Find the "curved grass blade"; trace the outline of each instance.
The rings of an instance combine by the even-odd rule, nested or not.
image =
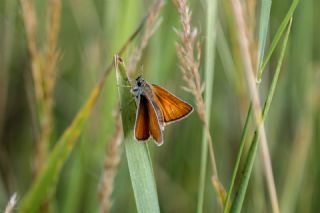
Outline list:
[[[258,47],[259,53],[258,51],[259,68],[260,68],[263,62],[265,47],[268,30],[270,13],[272,1],[270,0],[262,0],[261,5],[261,9],[260,13],[261,13],[260,17],[259,38],[258,43]],[[258,76],[261,78],[261,74],[263,73],[258,73]],[[262,70],[258,70],[261,72],[262,72]],[[261,79],[257,79],[260,80],[262,80]]]
[[[147,144],[134,142],[134,134],[133,129],[134,129],[136,106],[132,95],[128,89],[131,85],[128,79],[123,61],[117,54],[114,58],[114,62],[116,71],[117,84],[119,85],[118,89],[119,95],[122,121],[124,136],[124,142],[129,171],[137,208],[138,212],[154,212],[152,213],[160,212],[156,187],[151,160],[148,151]]]
[[[228,192],[224,207],[224,211],[222,212],[226,213],[229,212],[231,206],[230,203],[231,195],[234,185],[237,173],[244,148],[245,142],[247,136],[249,125],[252,115],[252,104],[250,104],[247,114],[246,119],[242,133],[240,143],[238,154],[237,154],[235,167],[233,171],[232,176],[230,187]]]
[[[269,19],[270,15],[271,5],[272,4],[271,0],[262,0],[261,5],[261,9],[259,33],[258,48],[259,52],[258,58],[259,62],[258,66],[260,68],[263,62],[264,55],[267,35],[268,31]],[[242,132],[239,149],[237,156],[236,161],[235,167],[232,174],[232,178],[229,190],[227,196],[225,204],[224,213],[228,212],[230,207],[230,200],[234,185],[236,176],[240,163],[245,142],[246,137],[248,130],[249,123],[251,119],[252,113],[252,104],[250,104],[246,118],[243,131]],[[261,72],[256,75],[261,76]],[[262,79],[258,79],[259,82]]]
[[[293,0],[293,1],[286,15],[280,25],[276,33],[264,60],[261,66],[260,66],[257,78],[257,82],[259,82],[261,81],[261,77],[265,68],[269,61],[271,56],[273,53],[288,24],[300,0]]]
[[[214,78],[214,69],[215,51],[215,47],[216,31],[215,31],[217,11],[217,1],[213,0],[206,1],[207,7],[206,28],[206,49],[205,72],[205,105],[205,116],[207,120],[208,126],[207,128],[209,128],[210,124],[210,120],[209,120],[212,107],[211,108],[212,102],[212,97]],[[203,128],[202,136],[201,155],[201,159],[199,181],[199,187],[197,209],[197,213],[203,212],[204,194],[205,192],[206,176],[208,149],[208,129],[205,128]],[[213,162],[214,167],[212,172],[215,180],[218,180],[217,168]],[[223,203],[223,198],[220,197],[221,194],[217,193]],[[214,156],[212,159],[214,160]]]
[[[265,41],[261,40],[265,37],[263,35],[259,35],[260,37],[259,40],[259,48],[260,53],[259,64],[259,70],[257,78],[257,83],[261,82],[261,78],[263,71],[268,63],[280,39],[296,8],[300,0],[294,0],[291,5],[284,19],[278,29],[271,44],[271,46],[268,51],[262,63],[261,64],[262,58],[263,44],[261,44]],[[229,212],[229,205],[232,191],[235,179],[235,177],[237,173],[240,159],[242,155],[243,145],[244,141],[241,137],[240,147],[239,151],[237,155],[237,161],[233,172],[231,184],[228,193],[225,206],[224,213]],[[242,135],[246,135],[247,134],[248,128],[246,128],[248,117],[252,117],[252,111],[249,109],[247,114],[245,127],[243,130]],[[265,11],[262,15],[262,16],[266,17],[267,13],[267,10],[270,9],[268,3],[269,2],[265,2],[266,5],[263,7]],[[265,31],[262,29],[260,29],[260,34],[261,34]],[[250,106],[251,108],[251,103]]]
[[[73,121],[69,127],[65,130],[63,134],[58,141],[50,155],[48,160],[43,169],[35,181],[31,188],[27,193],[21,202],[19,212],[36,212],[42,202],[49,194],[54,192],[54,186],[56,185],[61,169],[63,165],[73,148],[76,140],[79,136],[90,113],[101,91],[105,81],[106,75],[104,75],[100,80],[100,81],[92,91],[90,96],[85,104],[82,108],[78,113]]]
[[[239,187],[236,193],[234,201],[231,207],[231,212],[240,212],[242,207],[243,202],[247,188],[251,173],[254,162],[255,156],[257,151],[258,143],[258,133],[259,132],[255,131],[254,136],[251,143],[247,159],[246,160],[244,168],[242,175],[240,179]],[[281,52],[273,79],[268,94],[266,102],[263,109],[262,116],[262,118],[264,121],[268,113],[275,90],[280,72],[285,53],[286,48],[290,32],[292,21],[292,19],[290,19],[289,25],[285,36],[281,50]]]

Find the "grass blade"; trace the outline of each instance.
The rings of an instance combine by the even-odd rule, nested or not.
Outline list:
[[[114,61],[116,70],[117,84],[122,86],[118,87],[120,101],[121,113],[124,136],[124,142],[130,175],[131,180],[138,212],[160,212],[156,187],[152,166],[151,160],[148,151],[147,144],[143,143],[138,143],[134,141],[134,134],[133,129],[134,129],[136,106],[131,93],[127,86],[131,86],[127,76],[123,61],[117,56],[115,56]]]
[[[233,12],[235,17],[235,21],[237,29],[237,35],[241,57],[246,78],[245,77],[246,82],[247,92],[250,96],[252,103],[253,113],[256,126],[259,134],[259,138],[261,142],[261,156],[265,173],[266,181],[272,207],[272,211],[275,213],[279,213],[279,208],[277,196],[276,187],[274,181],[274,177],[272,169],[272,165],[269,151],[267,141],[267,139],[264,122],[262,122],[260,97],[256,82],[256,77],[254,73],[257,61],[256,62],[256,57],[252,57],[252,53],[257,54],[254,52],[250,51],[250,36],[248,36],[246,31],[247,25],[244,16],[244,10],[242,5],[240,1],[236,0],[231,0]]]
[[[205,119],[207,119],[207,123],[208,127],[203,129],[202,140],[201,156],[200,173],[199,192],[198,197],[197,212],[199,213],[203,212],[204,193],[205,187],[205,182],[207,163],[208,148],[207,139],[208,130],[210,125],[209,121],[211,109],[212,99],[212,95],[214,76],[214,69],[215,47],[215,40],[216,36],[215,33],[216,17],[217,1],[213,0],[209,0],[206,2],[207,6],[206,43],[205,76],[205,108],[206,110],[205,115]],[[217,176],[217,170],[218,169],[214,168],[213,174]]]
[[[241,210],[246,191],[248,184],[254,161],[257,150],[258,140],[258,133],[256,130],[249,150],[249,151],[248,155],[243,172],[240,181],[239,187],[237,192],[232,206],[231,207],[231,212],[240,212]],[[263,109],[262,116],[263,121],[266,117],[268,113],[275,90],[280,72],[288,40],[290,32],[292,20],[291,18],[289,24],[283,43],[283,44],[275,73],[269,91],[266,102]]]
[[[262,73],[266,65],[269,61],[271,56],[281,37],[290,19],[286,19],[291,17],[296,8],[300,0],[294,0],[291,6],[284,19],[279,27],[270,47],[267,53],[267,55],[263,62],[261,63],[264,52],[266,33],[265,29],[267,29],[268,25],[265,20],[264,23],[264,27],[260,27],[259,38],[259,63],[260,67],[257,82],[260,82],[261,80]],[[248,128],[246,127],[248,118],[252,116],[252,110],[249,109],[247,114],[245,126],[242,132],[242,134],[239,151],[237,155],[236,164],[233,173],[231,182],[226,201],[224,212],[229,212],[229,204],[234,184],[235,178],[236,175],[239,167],[239,162],[237,161],[240,161],[243,149],[242,147],[244,142],[244,140],[243,136],[247,134]],[[269,7],[267,0],[265,1],[267,2],[263,1],[262,6],[262,10],[261,19],[267,18],[267,13],[270,8]],[[262,20],[261,23],[259,24],[262,24]],[[262,34],[265,33],[265,35]]]
[[[247,114],[246,119],[242,133],[241,138],[239,150],[237,155],[235,167],[232,174],[232,177],[230,186],[225,203],[224,210],[223,212],[225,213],[229,212],[230,208],[230,203],[231,195],[234,185],[236,177],[237,172],[239,168],[241,158],[245,143],[246,137],[247,137],[248,129],[252,114],[252,104],[250,104]]]
[[[257,82],[259,82],[261,81],[261,77],[265,68],[269,61],[271,56],[277,45],[281,37],[293,14],[300,0],[293,0],[293,1],[289,9],[289,10],[281,23],[276,33],[264,60],[260,68],[259,69],[259,73],[257,77]]]
[[[260,17],[259,32],[258,51],[259,57],[258,55],[259,64],[259,68],[261,67],[263,60],[266,41],[268,30],[269,21],[271,6],[272,3],[271,0],[262,0],[261,7],[261,13]],[[260,73],[257,75],[261,77],[261,73]]]

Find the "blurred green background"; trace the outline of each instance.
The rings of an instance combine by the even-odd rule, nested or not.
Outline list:
[[[319,154],[320,148],[320,36],[319,17],[320,2],[315,0],[302,0],[294,15],[291,33],[284,63],[269,115],[266,121],[267,137],[271,154],[274,174],[280,206],[288,201],[292,212],[320,212],[320,180]],[[53,111],[54,125],[51,141],[53,145],[73,119],[116,52],[138,25],[152,3],[146,0],[141,1],[125,0],[118,1],[104,0],[63,0],[58,43],[62,56],[58,64],[57,80],[54,93],[54,107]],[[32,184],[32,161],[35,151],[35,139],[33,91],[30,61],[28,55],[24,24],[22,20],[20,2],[13,0],[0,0],[0,183],[0,212],[3,211],[10,196],[16,191],[20,200]],[[227,190],[229,186],[249,101],[246,93],[245,82],[239,67],[239,56],[236,50],[232,26],[229,24],[230,8],[224,1],[218,1],[218,22],[213,97],[210,122],[210,130],[213,138],[220,179]],[[117,90],[114,71],[108,77],[101,95],[71,155],[63,168],[53,201],[55,212],[96,212],[99,208],[98,193],[106,147],[115,130],[115,121],[111,115],[118,103]],[[202,133],[202,125],[196,112],[189,117],[183,121],[167,127],[164,134],[164,146],[158,147],[150,142],[151,153],[161,212],[195,212],[197,204]],[[161,85],[194,105],[192,96],[180,88],[186,84],[182,79],[174,44],[179,40],[173,28],[180,29],[179,16],[172,2],[167,0],[161,11],[162,22],[148,44],[139,66],[143,64],[143,76],[150,82]],[[136,212],[134,198],[124,152],[123,152],[114,185],[112,212]],[[271,212],[270,204],[258,155],[244,203],[243,212]],[[291,0],[272,1],[267,48],[289,7]],[[204,1],[189,1],[192,12],[192,22],[199,30],[202,49],[205,49],[205,20],[206,6]],[[205,213],[219,210],[215,193],[210,180],[210,170],[208,164],[204,208]],[[43,43],[46,21],[46,1],[34,1],[38,25],[38,44]],[[279,53],[277,48],[264,74],[261,86],[261,98],[263,103],[273,75]],[[256,16],[259,17],[260,1],[256,1]],[[127,61],[127,53],[122,57]],[[258,18],[256,22],[258,30]]]

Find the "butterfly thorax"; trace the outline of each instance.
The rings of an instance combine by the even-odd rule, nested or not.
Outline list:
[[[142,76],[138,76],[135,81],[135,85],[132,90],[132,91],[136,98],[137,98],[141,95],[143,95],[149,98],[153,98],[154,96],[154,94],[152,90],[152,86],[145,81]]]
[[[135,81],[135,85],[132,90],[132,92],[134,95],[136,99],[136,100],[138,104],[140,100],[140,96],[142,96],[146,97],[149,102],[151,102],[152,105],[156,113],[157,117],[158,120],[161,127],[161,129],[163,129],[165,125],[163,115],[159,107],[156,102],[156,97],[152,89],[152,85],[145,81],[142,76],[138,76]]]

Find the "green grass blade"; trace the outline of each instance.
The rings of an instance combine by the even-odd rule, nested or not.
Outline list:
[[[267,98],[262,114],[264,119],[265,119],[269,111],[270,106],[273,98],[277,83],[281,69],[288,41],[290,33],[292,22],[292,17],[291,17],[285,37],[284,38],[283,44],[281,50],[280,56],[278,61],[275,73],[271,84],[269,92]]]
[[[258,76],[257,81],[260,82],[263,71],[266,65],[269,61],[271,56],[281,37],[284,31],[287,24],[290,20],[289,18],[293,16],[292,15],[296,8],[300,0],[294,0],[291,6],[284,19],[279,27],[275,36],[272,42],[270,49],[269,49],[266,57],[263,61],[263,63],[261,63],[264,50],[265,43],[266,33],[265,29],[267,29],[268,25],[266,20],[262,21],[263,20],[260,21],[260,25],[263,22],[264,26],[260,27],[259,38],[259,63],[260,67]],[[236,162],[236,164],[233,173],[232,179],[228,193],[226,203],[230,203],[229,202],[234,184],[234,180],[235,181],[233,178],[237,173],[238,169],[238,162]],[[270,14],[270,9],[268,3],[268,2],[263,1],[262,10],[261,19],[267,18],[268,16],[268,9]],[[237,160],[241,158],[242,152],[242,140],[241,140],[239,152],[237,156]],[[247,135],[246,130],[247,132],[248,128],[244,128],[242,134],[243,135]],[[250,109],[246,119],[247,121],[248,117],[252,116]],[[228,205],[224,205],[226,206],[224,212],[228,212]]]
[[[212,99],[212,95],[214,75],[214,69],[215,47],[215,40],[216,36],[215,34],[217,2],[216,0],[209,0],[206,2],[207,6],[206,43],[205,76],[205,97],[206,117],[208,124],[208,129],[210,125],[210,119]],[[197,212],[202,213],[203,211],[204,194],[206,178],[207,158],[208,152],[207,135],[205,127],[203,130],[202,139],[201,160],[200,171],[199,192],[198,197]],[[217,171],[211,171],[214,173]]]
[[[259,73],[257,77],[257,81],[259,82],[261,81],[261,77],[265,68],[269,61],[271,56],[273,53],[279,41],[282,36],[284,31],[288,24],[300,0],[293,0],[293,1],[286,15],[280,25],[276,33],[264,60],[262,64],[259,69]]]
[[[124,135],[124,142],[126,154],[129,170],[131,180],[138,212],[147,212],[145,213],[154,212],[152,213],[160,212],[156,187],[152,166],[151,160],[148,153],[147,145],[144,143],[139,143],[134,140],[134,134],[133,129],[134,129],[136,106],[129,88],[126,86],[131,86],[126,74],[126,72],[123,61],[117,56],[115,56],[115,64],[116,70],[117,84],[122,86],[118,87],[120,101],[121,113]]]
[[[224,211],[222,212],[226,213],[229,212],[230,208],[230,202],[231,196],[235,181],[237,172],[239,168],[240,162],[246,139],[248,131],[249,123],[252,116],[252,104],[250,104],[247,114],[247,115],[243,131],[242,132],[239,150],[237,155],[235,167],[232,174],[232,178],[229,190],[227,196],[225,204]]]
[[[272,3],[271,0],[262,0],[261,7],[261,11],[259,29],[258,52],[259,56],[258,58],[259,62],[259,68],[261,67],[263,60],[266,41],[268,31],[269,21],[271,6]],[[261,73],[257,73],[259,74],[257,75],[261,77]]]
[[[258,135],[256,131],[252,140],[252,141],[248,154],[244,168],[243,173],[240,180],[240,184],[238,189],[236,193],[234,201],[231,206],[231,211],[229,211],[233,213],[236,212],[240,212],[242,207],[243,202],[245,195],[249,180],[253,165],[257,150]]]
[[[236,193],[234,201],[231,207],[231,212],[240,212],[242,207],[243,202],[247,188],[255,158],[257,150],[258,144],[258,133],[256,130],[249,150],[249,151],[248,155],[240,181],[239,187]],[[284,57],[287,44],[290,32],[291,27],[292,19],[290,19],[289,25],[285,36],[281,50],[281,52],[273,79],[268,94],[266,102],[264,106],[262,114],[263,120],[265,120],[266,116],[267,116],[276,87],[282,64]]]
[[[271,7],[272,2],[269,0],[262,0],[261,7],[260,23],[259,34],[258,48],[259,52],[259,58],[258,56],[259,62],[259,67],[261,66],[263,61],[266,42],[267,35],[268,31],[269,20]],[[236,175],[238,171],[242,154],[248,129],[248,125],[252,115],[252,104],[250,104],[245,123],[244,128],[242,132],[239,150],[237,155],[235,167],[233,171],[231,182],[226,201],[224,212],[229,212],[230,202],[230,200],[235,181]],[[258,76],[262,75],[258,72]]]
[[[216,26],[216,19],[217,1],[215,0],[208,0],[207,3],[207,23],[206,42],[205,75],[205,100],[206,114],[206,118],[209,120],[211,112],[212,98],[213,85],[214,79],[214,68],[215,54]],[[204,132],[204,139],[206,134]]]
[[[87,119],[98,97],[101,92],[105,79],[106,75],[104,75],[96,86],[93,90],[90,96],[85,104],[76,116],[70,126],[66,129],[61,137],[56,144],[52,152],[50,153],[48,161],[30,189],[22,200],[20,205],[19,212],[36,212],[41,204],[49,194],[51,192],[53,192],[59,176],[62,167],[73,148],[76,140],[79,136],[84,127],[85,122]]]

